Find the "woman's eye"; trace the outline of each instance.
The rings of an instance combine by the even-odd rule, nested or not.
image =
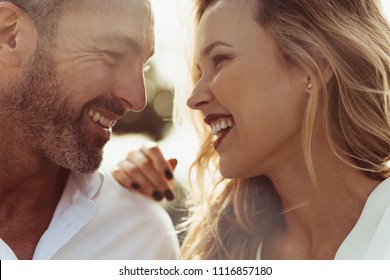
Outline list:
[[[214,66],[218,66],[219,64],[229,58],[225,55],[217,55],[212,57],[211,56],[211,60]]]
[[[203,72],[200,66],[197,65],[195,69],[194,70],[193,74],[194,78],[196,81],[200,80],[201,76],[202,78]]]

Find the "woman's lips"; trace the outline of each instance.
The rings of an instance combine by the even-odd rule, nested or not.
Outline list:
[[[214,148],[217,149],[217,147],[221,144],[223,140],[226,136],[231,130],[231,129],[234,125],[234,120],[232,116],[233,115],[221,114],[210,114],[204,119],[205,123],[209,125],[211,127],[212,131],[217,137],[216,141],[214,143]]]

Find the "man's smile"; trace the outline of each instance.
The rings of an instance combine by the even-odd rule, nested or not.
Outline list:
[[[108,129],[112,128],[115,124],[116,124],[117,120],[113,119],[106,115],[102,112],[98,112],[90,108],[87,109],[87,114],[91,120],[92,120],[96,123],[100,124],[103,128]]]

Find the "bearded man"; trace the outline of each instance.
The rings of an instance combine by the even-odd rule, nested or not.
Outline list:
[[[143,67],[154,51],[153,19],[149,0],[9,0],[0,2],[0,119],[3,124],[0,135],[0,258],[5,259],[171,259],[177,258],[178,244],[174,229],[166,212],[157,204],[119,186],[109,173],[98,169],[102,161],[103,147],[110,137],[112,126],[128,111],[140,111],[145,107],[146,101]]]

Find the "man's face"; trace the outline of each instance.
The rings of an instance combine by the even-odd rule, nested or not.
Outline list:
[[[111,136],[111,128],[115,123],[127,110],[140,111],[145,107],[146,101],[143,70],[144,65],[152,54],[154,46],[152,16],[148,0],[85,0],[76,2],[68,9],[60,20],[54,48],[46,49],[44,40],[40,40],[37,48],[21,80],[8,91],[10,98],[8,108],[24,131],[27,143],[43,157],[60,166],[83,173],[92,172],[98,168],[102,160],[102,148]]]

